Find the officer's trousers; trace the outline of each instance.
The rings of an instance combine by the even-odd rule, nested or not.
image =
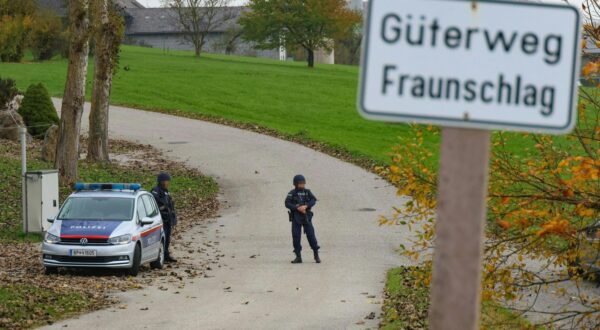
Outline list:
[[[319,247],[312,222],[309,221],[307,224],[301,224],[294,221],[292,223],[292,233],[294,252],[296,253],[300,253],[302,249],[301,240],[302,229],[303,227],[312,250],[318,251],[320,247]]]
[[[169,257],[170,256],[170,252],[169,248],[171,239],[172,227],[171,223],[169,222],[164,222],[163,225],[163,227],[165,235],[165,257]]]

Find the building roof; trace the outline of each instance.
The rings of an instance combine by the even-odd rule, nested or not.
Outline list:
[[[66,17],[68,13],[67,4],[68,0],[37,0],[37,4],[39,8],[51,11],[55,13],[61,17]],[[114,0],[115,4],[121,7],[127,9],[136,8],[139,9],[145,7],[136,0]]]
[[[170,8],[130,8],[126,10],[128,16],[127,19],[126,35],[153,34],[172,34],[183,33],[179,23],[177,14],[175,10]],[[232,15],[233,18],[224,23],[217,26],[211,31],[216,32],[223,32],[237,25],[237,19],[241,13],[244,7],[221,7],[218,14],[222,17],[225,15]]]

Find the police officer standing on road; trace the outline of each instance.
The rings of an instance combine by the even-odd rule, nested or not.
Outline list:
[[[177,262],[171,255],[169,249],[172,231],[177,222],[177,217],[173,201],[169,192],[169,188],[171,177],[168,173],[162,172],[157,177],[157,185],[152,189],[152,193],[158,205],[163,220],[163,224],[165,235],[165,262]]]
[[[292,232],[294,251],[296,257],[292,262],[293,264],[302,263],[301,252],[302,248],[301,243],[301,233],[303,228],[313,252],[316,263],[321,263],[318,252],[319,247],[312,222],[313,215],[312,208],[316,205],[317,200],[310,190],[305,188],[306,180],[303,175],[296,175],[293,180],[294,187],[296,188],[289,192],[285,201],[285,205],[289,210],[290,221],[292,224]]]

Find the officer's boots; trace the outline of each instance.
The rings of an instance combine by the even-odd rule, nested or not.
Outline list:
[[[290,263],[295,264],[302,263],[301,253],[300,252],[296,252],[296,258]]]
[[[316,263],[321,263],[321,259],[320,258],[317,250],[314,250],[314,259]]]

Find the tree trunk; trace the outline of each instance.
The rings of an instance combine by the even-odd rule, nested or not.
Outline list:
[[[202,50],[204,43],[204,38],[202,35],[197,41],[195,44],[195,56],[200,58]]]
[[[98,30],[95,36],[95,66],[91,108],[89,120],[89,129],[88,150],[87,159],[91,161],[104,162],[109,162],[108,135],[109,107],[109,101],[112,85],[112,79],[114,71],[114,62],[112,51],[112,47],[115,42],[119,42],[116,38],[110,23],[109,16],[109,8],[110,0],[96,0],[95,16],[100,21],[97,26]]]
[[[62,103],[60,129],[55,165],[60,171],[61,177],[71,183],[78,178],[79,140],[81,121],[85,99],[85,88],[88,62],[89,46],[89,19],[88,14],[89,4],[88,0],[71,0],[69,4],[69,19],[70,23],[69,32],[70,36],[69,55],[69,62],[64,94]]]
[[[314,50],[312,49],[307,49],[308,56],[307,60],[309,69],[310,68],[314,68],[314,63],[315,59],[314,54]]]

